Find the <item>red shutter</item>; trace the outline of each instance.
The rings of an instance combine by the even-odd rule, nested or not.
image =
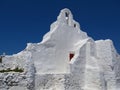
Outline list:
[[[70,53],[69,56],[69,60],[72,61],[70,60],[74,57],[74,53]]]

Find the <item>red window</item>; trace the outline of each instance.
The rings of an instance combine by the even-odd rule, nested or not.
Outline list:
[[[69,61],[72,61],[70,60],[74,57],[74,53],[70,53],[69,56]]]

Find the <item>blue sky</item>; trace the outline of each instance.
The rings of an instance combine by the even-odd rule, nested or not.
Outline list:
[[[89,36],[93,38],[94,40],[103,39],[112,39],[116,48],[119,53],[120,51],[120,0],[0,0],[0,53],[1,55],[4,51],[7,54],[12,54],[17,53],[25,48],[27,43],[29,42],[36,43],[41,41],[44,34],[49,31],[50,24],[55,21],[61,9],[65,8],[69,8],[72,12],[75,20],[79,22],[83,31],[87,32]]]

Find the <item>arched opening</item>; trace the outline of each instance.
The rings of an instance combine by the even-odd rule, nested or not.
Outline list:
[[[67,12],[65,12],[65,16],[67,24],[69,24],[69,13]]]
[[[76,27],[76,24],[74,24],[74,27]]]
[[[69,15],[66,11],[65,13],[65,17],[69,17]]]

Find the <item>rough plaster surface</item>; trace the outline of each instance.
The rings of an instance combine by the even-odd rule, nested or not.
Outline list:
[[[12,71],[8,72],[0,73],[0,90],[120,90],[120,56],[115,49],[113,44],[111,40],[107,39],[108,40],[101,40],[95,41],[91,38],[84,32],[80,29],[80,25],[73,19],[73,15],[69,9],[63,9],[60,13],[55,22],[51,24],[51,26],[50,31],[46,34],[44,35],[43,40],[39,43],[28,43],[26,48],[24,50],[17,54],[9,56],[10,55],[4,55],[6,56],[2,57],[2,61],[0,64],[0,71],[2,70],[6,70],[10,69],[13,70],[17,67],[24,70],[23,72],[16,72]],[[69,55],[71,52],[74,53],[74,57],[70,60]]]

